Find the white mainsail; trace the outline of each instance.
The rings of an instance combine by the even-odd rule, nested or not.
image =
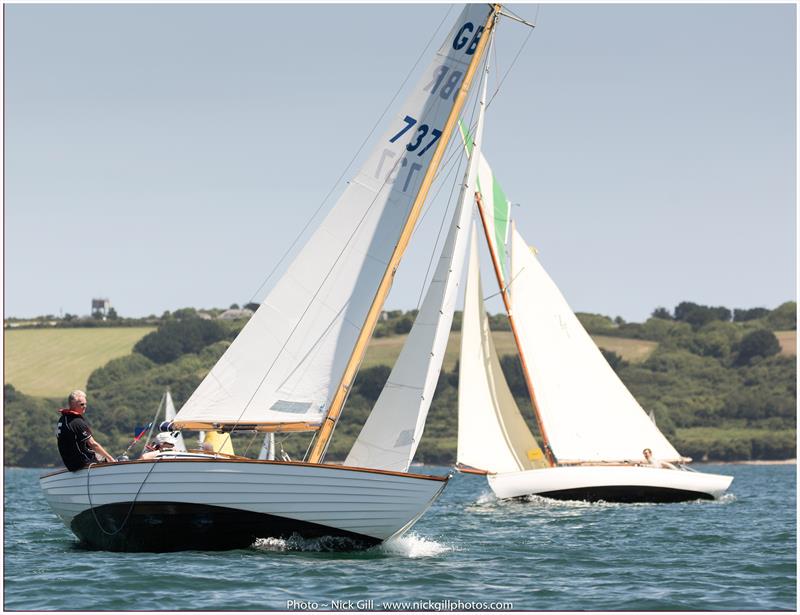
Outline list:
[[[200,428],[209,424],[265,425],[278,422],[319,426],[346,366],[431,158],[485,23],[492,9],[489,5],[467,5],[429,67],[359,172],[251,319],[179,412],[175,426]]]
[[[169,389],[165,393],[165,421],[174,421],[176,415],[176,411]],[[174,450],[181,451],[187,451],[182,434],[178,433]]]
[[[616,462],[642,459],[643,449],[650,448],[655,459],[678,462],[682,457],[653,423],[604,358],[530,248],[512,224],[510,293],[512,310],[522,351],[525,358],[538,404],[539,412],[546,429],[551,449],[561,464],[579,462]]]
[[[408,470],[419,443],[439,376],[448,340],[462,276],[468,239],[466,231],[471,218],[486,100],[487,78],[485,73],[480,98],[476,133],[477,142],[469,159],[458,203],[433,277],[409,335],[376,403],[345,461],[345,465],[404,472]]]
[[[462,322],[458,402],[458,443],[457,462],[466,466],[494,473],[521,471],[548,466],[541,450],[522,416],[504,377],[496,352],[483,302],[477,240],[477,233],[473,227]]]

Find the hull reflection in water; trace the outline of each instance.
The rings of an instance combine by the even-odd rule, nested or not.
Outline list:
[[[170,551],[188,549],[226,549],[247,547],[258,538],[300,536],[304,538],[342,537],[341,548],[365,548],[401,534],[410,528],[443,490],[448,477],[386,472],[330,465],[248,460],[163,458],[96,466],[73,473],[64,470],[39,479],[48,503],[87,547],[121,551]]]

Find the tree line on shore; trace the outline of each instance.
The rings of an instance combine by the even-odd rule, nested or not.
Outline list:
[[[770,311],[763,308],[730,311],[684,302],[671,313],[659,307],[645,323],[630,323],[595,314],[578,314],[589,333],[656,341],[658,345],[646,360],[632,364],[613,352],[603,351],[607,359],[646,410],[655,414],[657,424],[681,453],[699,460],[783,459],[795,456],[796,358],[782,355],[774,330],[795,329],[797,307],[792,301]],[[168,387],[179,408],[244,325],[245,321],[202,320],[191,307],[164,318],[157,330],[140,339],[131,355],[111,361],[91,374],[87,386],[89,401],[88,417],[100,441],[113,452],[121,452],[132,440],[135,427],[151,421],[164,391]],[[63,400],[30,397],[8,385],[4,387],[5,465],[42,466],[60,465],[53,430]],[[451,371],[442,370],[416,460],[428,463],[453,464],[456,450],[458,365]],[[344,459],[391,371],[391,366],[380,365],[360,370],[329,451],[330,459]],[[536,429],[521,368],[516,354],[500,358],[507,381],[534,433]],[[406,333],[415,314],[389,311],[379,325],[382,336]],[[309,437],[296,434],[278,437],[279,445],[294,458],[302,458]],[[260,437],[252,434],[235,434],[236,453],[254,455],[260,446]],[[492,329],[503,330],[504,315],[493,316]],[[460,329],[460,312],[453,327]]]

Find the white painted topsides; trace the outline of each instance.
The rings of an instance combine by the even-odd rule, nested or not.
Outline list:
[[[73,517],[85,510],[106,504],[139,501],[189,503],[218,506],[274,515],[315,523],[384,540],[409,528],[430,505],[445,486],[446,481],[409,474],[396,474],[345,468],[340,466],[264,461],[250,461],[176,457],[156,460],[93,466],[76,472],[61,472],[43,477],[40,481],[46,499],[68,527]]]

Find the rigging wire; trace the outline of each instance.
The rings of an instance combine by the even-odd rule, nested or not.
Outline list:
[[[90,476],[91,468],[97,464],[90,464],[87,468],[87,496],[90,508],[95,522],[99,529],[107,536],[114,536],[120,532],[125,526],[129,519],[133,509],[144,486],[160,459],[156,458],[139,486],[127,512],[121,524],[115,531],[111,532],[107,531],[102,525],[98,517],[92,500],[90,488]]]
[[[416,307],[417,312],[420,309],[429,274],[437,249],[444,224],[451,209],[454,191],[458,182],[457,175],[451,185],[446,205],[444,209],[437,234],[430,255],[425,273],[420,287],[420,291]],[[458,164],[451,167],[441,184],[440,189],[433,198],[436,198],[443,187],[449,179],[451,172],[456,169],[460,172],[462,159],[458,158]]]
[[[254,435],[252,437],[249,441],[242,456],[246,457],[249,450],[256,438],[260,433],[259,431],[254,431]],[[231,445],[233,441],[231,436]]]
[[[319,294],[349,247],[351,242],[359,230],[376,203],[382,191],[403,159],[402,156],[397,159],[370,203],[350,234],[347,240],[330,266],[322,280],[310,299],[307,306],[300,315],[280,349],[240,414],[237,418],[231,431],[235,431],[242,417],[253,401],[289,342],[292,338]],[[331,327],[336,317],[326,328],[325,333]],[[322,338],[318,338],[312,346],[316,345]],[[343,311],[347,304],[344,304],[339,312]],[[213,375],[213,368],[209,374]]]
[[[529,40],[534,30],[531,26],[523,42],[519,48],[511,63],[499,81],[494,92],[487,103],[487,111],[495,97],[499,92],[501,87],[516,63]],[[538,8],[537,10],[537,18],[538,16]]]
[[[437,234],[422,283],[416,309],[419,310],[423,299],[424,292],[435,257],[444,226],[451,208],[456,185],[459,183],[457,177],[451,186],[446,208],[442,216]],[[473,101],[472,109],[470,115],[470,126],[473,123],[480,97],[476,95]],[[461,149],[458,139],[453,139],[457,152]],[[460,171],[464,157],[460,156],[458,159],[459,162],[457,168]],[[441,185],[444,186],[447,176]],[[439,195],[437,193],[434,198]],[[489,62],[487,57],[486,62]]]
[[[274,367],[278,359],[300,325],[304,320],[309,310],[341,259],[349,247],[351,242],[371,211],[384,187],[388,184],[395,171],[402,161],[402,157],[398,157],[389,173],[385,178],[381,186],[376,192],[374,198],[365,211],[331,265],[303,311],[261,380],[244,406],[240,414],[234,422],[230,434],[236,430],[241,419],[253,401]],[[441,162],[439,168],[434,176],[434,181],[439,177],[442,171]],[[317,339],[312,346],[316,346],[321,339]],[[213,369],[209,375],[213,375]],[[454,152],[458,152],[457,147]]]
[[[313,221],[318,215],[360,154],[414,72],[453,9],[451,5],[424,48],[387,105],[370,130],[353,156],[312,215],[308,219],[300,231],[264,280],[252,295],[249,302],[253,302],[264,287],[292,251]]]
[[[375,204],[381,191],[385,186],[402,159],[402,157],[398,157],[390,172],[386,177],[381,187],[377,191],[372,201],[357,224],[334,261],[329,268],[323,279],[311,298],[310,302],[297,321],[285,341],[281,349],[269,367],[253,393],[250,398],[245,404],[243,409],[239,416],[233,424],[233,426],[230,431],[231,435],[236,430],[241,419],[255,398],[258,392],[261,388],[275,365],[279,356],[282,354],[283,350],[294,335],[301,322],[303,322],[308,311],[319,293],[322,289],[338,263],[346,251],[355,235],[363,223]],[[517,55],[498,86],[492,98],[493,99],[508,74],[519,56],[530,35],[530,32]],[[441,164],[434,178],[435,180],[442,173],[442,167]],[[451,159],[460,149],[456,147],[451,155]],[[314,347],[320,340],[319,339],[313,343]],[[403,83],[410,77],[407,76]],[[398,94],[395,95],[392,100],[394,100]],[[441,23],[437,31],[441,28]],[[415,64],[418,64],[419,58]],[[311,220],[306,224],[310,224]],[[428,46],[431,45],[429,41]],[[286,254],[282,257],[285,258]]]

